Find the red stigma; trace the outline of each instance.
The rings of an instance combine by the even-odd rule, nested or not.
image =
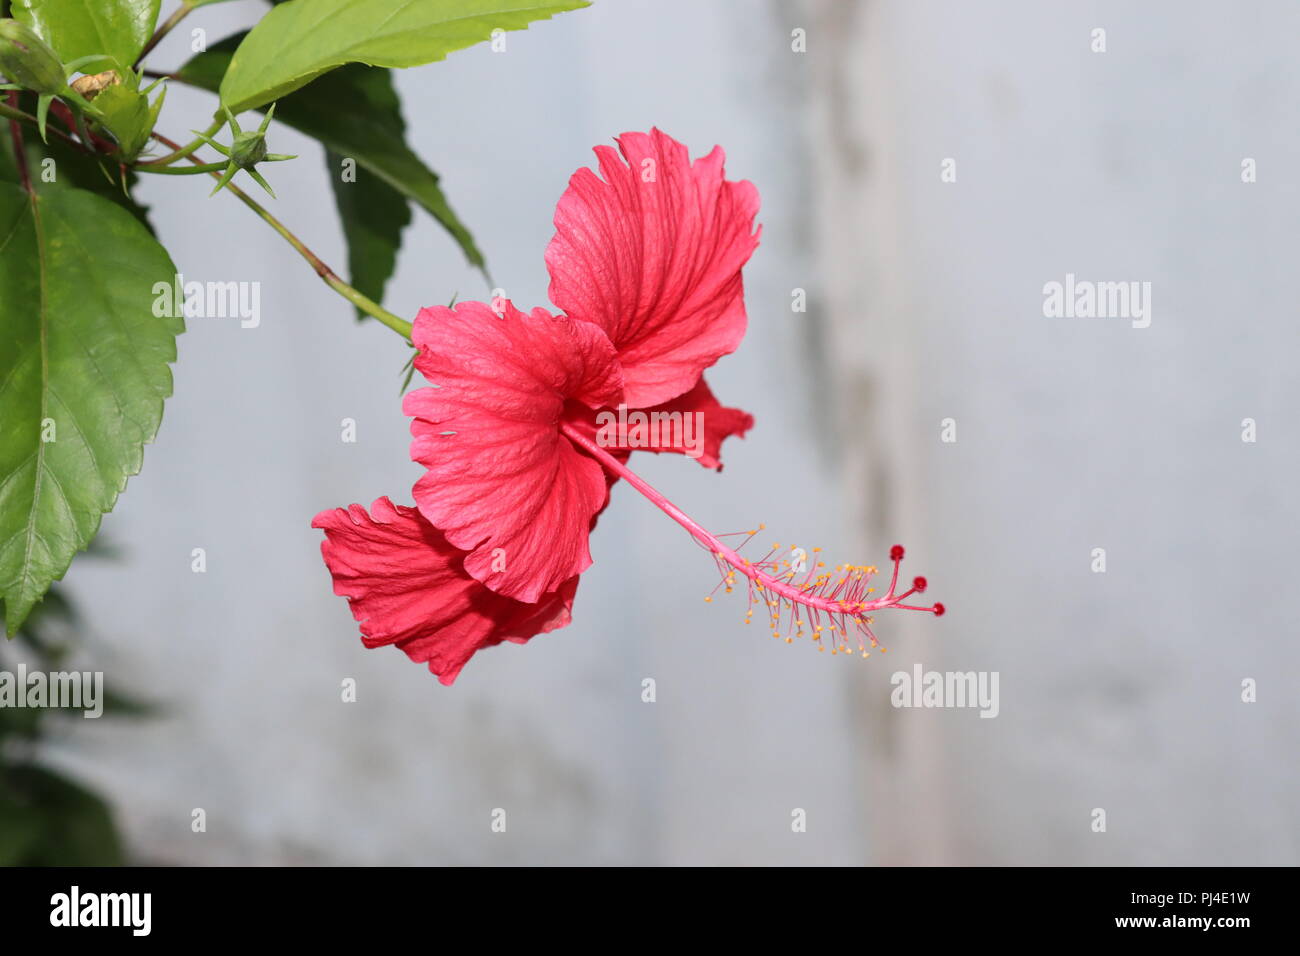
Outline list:
[[[890,550],[890,561],[901,561],[904,557],[904,548],[900,545],[893,545]]]
[[[925,592],[927,585],[927,581],[925,577],[921,576],[914,577],[913,588],[916,592]]]

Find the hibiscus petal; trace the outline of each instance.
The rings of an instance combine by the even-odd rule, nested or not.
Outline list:
[[[688,392],[663,404],[647,410],[651,422],[655,421],[654,415],[681,414],[682,427],[659,427],[658,442],[642,450],[688,454],[693,457],[704,467],[721,470],[721,446],[724,440],[733,435],[741,437],[754,425],[754,416],[740,409],[721,406],[702,376],[695,387]],[[687,415],[700,417],[693,419],[693,424],[687,424]],[[649,434],[655,438],[653,428]]]
[[[395,505],[383,496],[372,504],[369,515],[360,504],[320,512],[311,525],[326,531],[321,553],[334,579],[335,594],[347,597],[353,614],[360,625],[364,645],[370,648],[394,644],[416,662],[425,662],[442,683],[449,686],[475,651],[509,640],[521,644],[533,636],[568,625],[578,578],[574,577],[533,605],[498,596],[463,571],[464,553],[455,548],[414,509]]]
[[[600,325],[617,348],[625,379],[625,399],[630,407],[642,408],[662,403],[693,388],[703,370],[737,347],[746,328],[741,269],[759,242],[752,223],[760,205],[757,191],[751,183],[725,181],[721,147],[691,164],[686,147],[655,128],[651,133],[626,133],[616,139],[625,161],[610,147],[595,148],[603,180],[587,167],[576,171],[554,214],[557,231],[546,252],[552,302],[570,315]]]
[[[418,509],[454,546],[468,552],[464,570],[496,592],[532,603],[590,566],[588,536],[593,517],[606,502],[608,491],[602,468],[562,436],[558,428],[566,401],[574,400],[593,408],[619,402],[623,379],[611,344],[597,327],[537,308],[527,316],[505,302],[501,318],[484,303],[467,302],[453,308],[423,308],[414,322],[413,342],[420,350],[414,364],[434,386],[410,392],[404,400],[404,413],[413,417],[411,456],[428,470],[413,488]]]
[[[633,450],[660,453],[678,453],[694,457],[704,467],[721,470],[721,446],[724,440],[733,435],[741,437],[753,426],[753,416],[740,409],[721,406],[702,376],[695,387],[683,395],[649,409],[625,409],[621,411],[606,409],[594,412],[573,402],[566,411],[566,422],[625,463]]]

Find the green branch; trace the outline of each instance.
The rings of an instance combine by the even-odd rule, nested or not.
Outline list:
[[[192,154],[203,146],[208,139],[218,133],[225,124],[224,119],[220,118],[214,120],[212,124],[192,142],[183,147],[154,133],[154,137],[160,141],[173,147],[173,152],[152,160],[147,160],[137,164],[136,168],[143,170],[147,167],[151,167],[146,171],[159,171],[157,167],[166,166],[181,159],[188,159]]]
[[[229,161],[222,163],[200,163],[194,166],[182,167],[167,166],[157,167],[146,163],[138,164],[132,167],[137,172],[154,174],[177,175],[194,175],[214,172],[226,169],[229,164]]]
[[[231,183],[226,188],[279,234],[300,254],[327,285],[354,305],[409,341],[411,337],[412,324],[387,310],[345,282],[304,243],[277,218],[241,189]],[[188,161],[197,166],[217,167],[204,170],[219,179],[221,175],[215,169],[224,168],[224,164],[204,164],[194,156],[187,156]],[[176,143],[154,131],[153,137],[171,149],[180,150]],[[146,164],[136,164],[135,169],[145,171]],[[159,172],[163,170],[152,169],[146,171]]]
[[[195,4],[190,0],[182,0],[181,6],[168,17],[158,28],[143,48],[133,64],[133,68],[138,68],[142,60],[160,43],[163,38],[191,12],[195,9]]]

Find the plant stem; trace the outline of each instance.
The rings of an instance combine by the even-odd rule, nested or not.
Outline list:
[[[388,311],[345,282],[309,248],[274,216],[240,188],[229,182],[226,187],[248,207],[284,238],[312,267],[324,282],[354,305],[409,341],[412,333],[412,324]]]
[[[14,122],[26,123],[34,128],[38,128],[39,124],[36,117],[20,109],[0,103],[0,117],[6,118]],[[55,125],[48,124],[47,129],[76,148],[84,152],[91,152],[86,146],[75,138],[71,136]]]
[[[346,283],[306,245],[272,214],[241,189],[232,183],[228,183],[226,188],[285,239],[300,254],[327,285],[354,305],[409,341],[411,337],[412,324],[387,310]],[[170,148],[177,149],[177,143],[154,131],[153,137]],[[197,165],[209,165],[224,169],[224,164],[204,164],[194,156],[186,156],[190,163]],[[209,170],[209,174],[219,179],[221,175],[215,170]],[[140,170],[144,164],[137,164],[134,168]]]
[[[9,122],[16,164],[22,184],[29,194],[34,193],[30,177],[24,140],[20,120],[9,114],[21,112],[10,108],[16,105],[18,98],[17,92],[10,92],[8,98],[10,106],[6,108],[6,115],[9,115]]]
[[[156,167],[165,166],[179,160],[188,158],[205,144],[205,137],[210,137],[216,134],[224,124],[224,119],[218,118],[205,130],[203,135],[183,147],[178,145],[155,134],[155,138],[174,147],[172,152],[161,157],[136,164],[136,168],[154,167],[151,171],[157,171]]]
[[[138,67],[141,61],[158,45],[161,40],[195,8],[190,0],[182,0],[180,7],[169,16],[158,28],[141,51],[132,68]]]
[[[158,167],[146,163],[138,164],[133,167],[139,172],[146,173],[172,175],[194,175],[222,171],[228,167],[230,161],[214,163],[201,163],[195,166],[181,167],[168,166]]]

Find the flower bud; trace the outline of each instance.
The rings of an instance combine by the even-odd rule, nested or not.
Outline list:
[[[57,93],[64,88],[66,80],[65,70],[56,53],[27,25],[12,19],[0,19],[0,71],[13,82],[26,89],[43,94]]]
[[[244,169],[250,169],[267,158],[268,152],[264,134],[260,130],[254,132],[238,133],[234,136],[231,147],[230,157],[237,167]]]

